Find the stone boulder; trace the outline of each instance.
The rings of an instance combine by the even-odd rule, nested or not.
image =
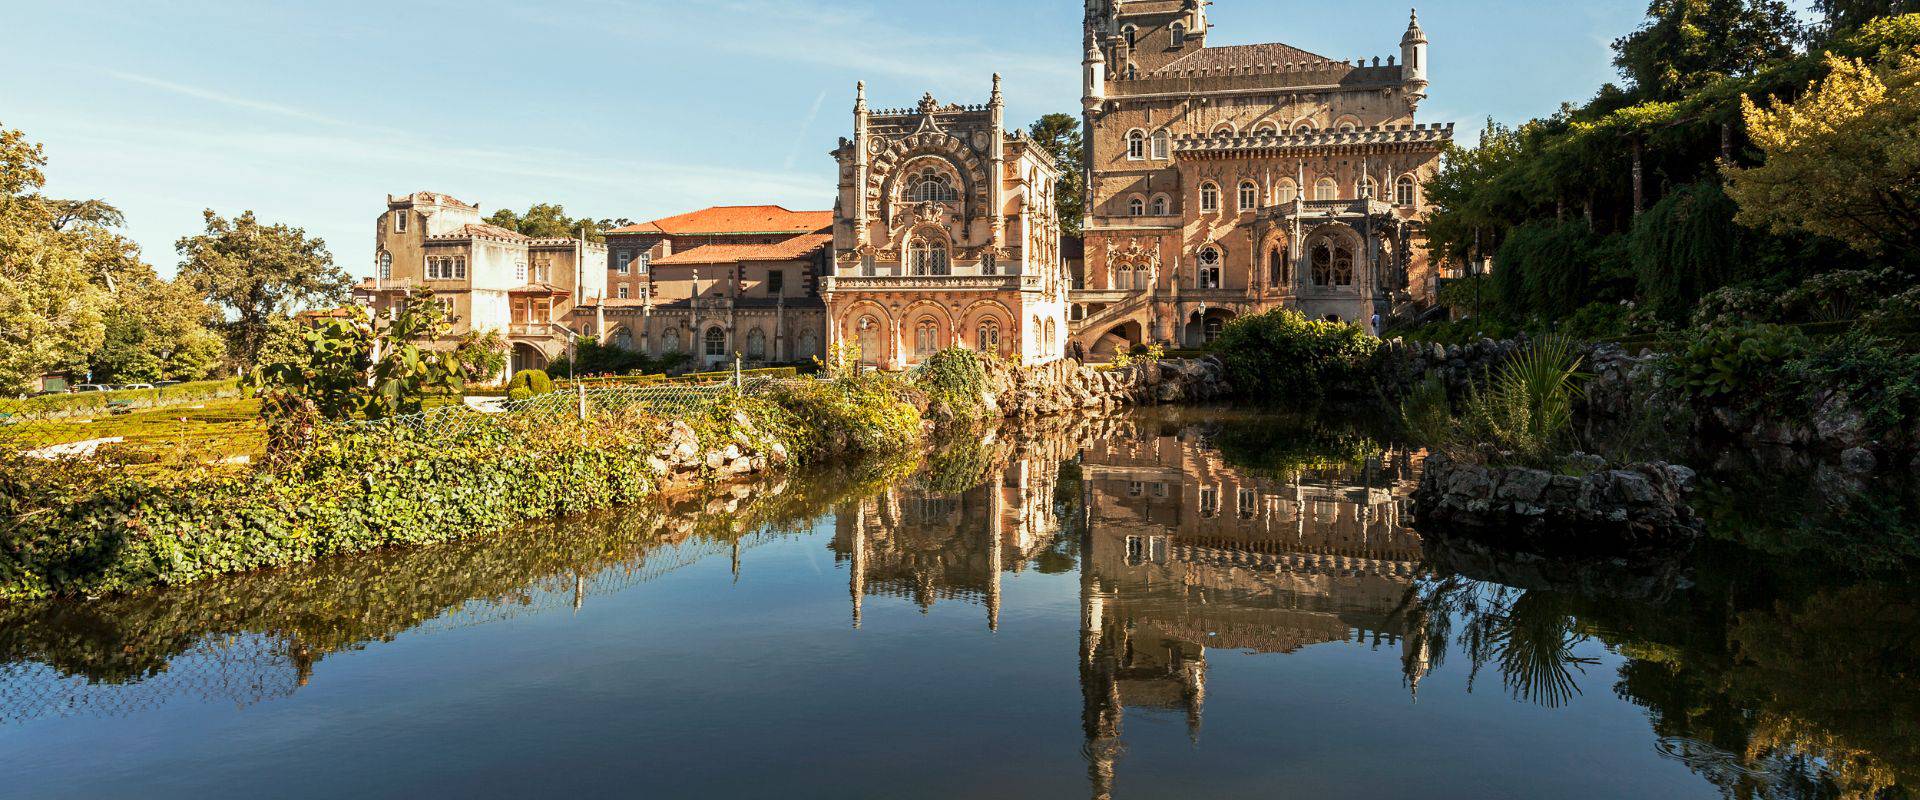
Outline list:
[[[1686,467],[1658,462],[1594,469],[1581,475],[1557,475],[1544,470],[1517,466],[1494,466],[1458,461],[1437,453],[1429,458],[1413,499],[1416,518],[1423,531],[1481,539],[1497,546],[1533,552],[1603,555],[1683,548],[1692,544],[1702,532],[1702,524],[1686,501],[1695,484],[1695,473]]]

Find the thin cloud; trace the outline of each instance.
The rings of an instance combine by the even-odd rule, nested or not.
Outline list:
[[[352,123],[291,106],[249,99],[204,88],[182,84],[148,76],[114,70],[105,70],[104,74],[119,80],[233,107],[267,113],[305,121],[337,126],[348,126]]]
[[[783,169],[792,170],[801,149],[806,141],[806,134],[815,121],[826,97],[827,92],[823,89],[817,95],[804,120],[797,130],[794,141],[783,163]]]

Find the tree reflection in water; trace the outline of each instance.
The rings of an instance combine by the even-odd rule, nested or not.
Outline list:
[[[1490,663],[1497,665],[1504,687],[1517,699],[1550,708],[1562,707],[1581,691],[1574,674],[1599,663],[1597,659],[1575,655],[1575,650],[1590,638],[1576,630],[1575,619],[1557,597],[1451,575],[1421,578],[1409,590],[1407,608],[1416,649],[1426,653],[1426,665],[1406,664],[1409,685],[1417,685],[1417,672],[1439,667],[1444,661],[1451,640],[1470,661],[1466,688],[1470,692],[1482,668]],[[1456,620],[1462,628],[1454,634]]]

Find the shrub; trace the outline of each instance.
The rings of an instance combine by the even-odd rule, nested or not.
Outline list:
[[[1892,340],[1861,331],[1855,331],[1831,339],[1801,354],[1782,367],[1783,379],[1791,381],[1797,398],[1810,405],[1817,395],[1829,390],[1844,392],[1852,404],[1865,416],[1868,428],[1876,434],[1902,429],[1920,418],[1920,353],[1903,350]]]
[[[527,397],[554,392],[554,386],[551,379],[545,371],[536,369],[525,369],[515,374],[508,383],[509,398],[514,397],[515,390],[524,390]],[[524,397],[514,399],[526,399]]]
[[[1750,242],[1757,234],[1733,222],[1739,207],[1724,193],[1717,179],[1678,187],[1635,220],[1630,237],[1629,250],[1641,300],[1663,318],[1679,319],[1703,296],[1741,277],[1754,261]]]
[[[1596,236],[1583,221],[1544,221],[1517,226],[1497,252],[1493,281],[1500,304],[1506,309],[1530,311],[1534,315],[1550,319],[1562,317],[1589,301],[1617,299],[1624,293],[1617,289],[1628,269],[1624,238]]]
[[[1668,367],[1677,384],[1698,399],[1742,398],[1746,404],[1759,403],[1772,396],[1784,374],[1782,368],[1790,360],[1804,353],[1808,347],[1805,337],[1796,331],[1779,325],[1760,324],[1728,328],[1710,328],[1696,332],[1670,355]]]
[[[154,408],[238,396],[242,393],[238,378],[185,383],[153,389],[125,390],[76,394],[61,394],[15,399],[0,399],[0,412],[11,413],[26,419],[47,419],[107,411],[109,402],[128,401],[136,408]]]
[[[1705,295],[1695,307],[1691,322],[1695,327],[1735,327],[1751,323],[1778,322],[1781,317],[1779,293],[1751,285],[1725,286]]]
[[[941,422],[965,421],[983,418],[986,410],[982,399],[985,391],[986,371],[981,359],[973,350],[962,347],[949,347],[932,354],[921,365],[915,373],[915,384],[926,394],[929,418]]]
[[[1915,287],[1888,298],[1862,320],[1871,332],[1886,336],[1913,337],[1920,334],[1920,287]]]
[[[1212,347],[1227,368],[1235,387],[1246,396],[1282,404],[1311,405],[1327,398],[1363,394],[1371,388],[1369,363],[1380,342],[1355,325],[1309,320],[1298,311],[1282,309],[1236,319],[1227,325]]]
[[[1549,336],[1509,355],[1493,374],[1485,388],[1476,388],[1467,397],[1448,443],[1457,451],[1473,448],[1488,451],[1494,457],[1538,464],[1549,463],[1560,454],[1572,428],[1574,402],[1586,377],[1578,370],[1581,360],[1571,339]]]
[[[803,444],[805,449],[795,454],[804,461],[816,461],[832,455],[896,454],[921,443],[921,407],[926,401],[919,391],[896,376],[875,370],[855,371],[848,370],[827,381],[813,381],[784,385],[773,399],[793,414],[798,424],[819,434]]]

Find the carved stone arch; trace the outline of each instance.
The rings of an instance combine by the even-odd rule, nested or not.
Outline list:
[[[869,183],[865,191],[870,213],[891,221],[892,204],[896,184],[903,174],[902,166],[921,158],[932,157],[944,160],[962,177],[963,218],[971,219],[986,198],[989,177],[981,160],[964,141],[943,133],[920,133],[894,143],[876,158],[871,167]]]

